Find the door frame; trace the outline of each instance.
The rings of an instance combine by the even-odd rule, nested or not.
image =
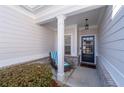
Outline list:
[[[83,62],[83,63],[90,64],[96,64],[96,52],[97,54],[96,49],[96,44],[97,46],[96,41],[96,34],[88,34],[90,35],[86,34],[88,35],[80,35],[80,40],[79,38],[80,42],[79,45],[80,43],[79,47],[80,57],[80,64],[81,62],[81,55],[82,57],[81,53],[81,49],[80,51],[81,45],[81,40],[83,36],[94,36],[94,63]]]

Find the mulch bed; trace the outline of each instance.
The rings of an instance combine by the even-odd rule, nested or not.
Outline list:
[[[1,68],[0,71],[0,86],[3,87],[59,87],[58,83],[54,80],[52,79],[52,75],[53,75],[49,64],[42,64],[38,63],[34,63],[32,64],[22,64],[8,67],[4,68]]]

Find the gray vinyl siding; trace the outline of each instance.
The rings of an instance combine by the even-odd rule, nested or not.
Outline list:
[[[21,62],[23,62],[31,60],[48,56],[49,52],[50,51],[54,49],[54,32],[44,27],[37,25],[33,19],[28,16],[25,15],[17,11],[6,6],[0,6],[0,67]]]
[[[115,15],[116,16],[112,17],[113,14],[117,7],[118,6],[109,6],[106,10],[101,26],[99,30],[99,44],[98,42],[99,48],[99,62],[101,62],[106,68],[109,72],[113,79],[114,79],[118,86],[124,86],[124,6],[121,6],[121,7]]]

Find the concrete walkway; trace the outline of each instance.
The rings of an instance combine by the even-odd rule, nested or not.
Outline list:
[[[65,82],[64,83],[69,86],[74,87],[101,87],[100,81],[96,71],[96,69],[89,68],[85,67],[77,67],[71,74],[70,72],[71,75],[67,78],[65,78]]]

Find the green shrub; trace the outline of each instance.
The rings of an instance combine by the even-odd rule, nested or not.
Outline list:
[[[13,66],[6,68],[1,69],[0,72],[0,86],[7,87],[48,87],[52,86],[52,73],[49,65],[48,64],[44,64],[36,63],[34,64],[25,64],[21,65]]]

